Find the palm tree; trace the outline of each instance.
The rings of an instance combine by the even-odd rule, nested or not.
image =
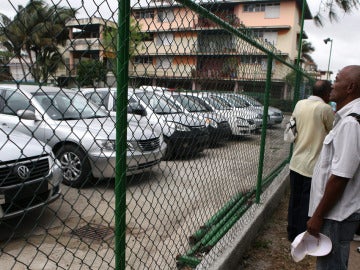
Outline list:
[[[324,18],[323,13],[327,13],[327,15],[330,20],[330,22],[338,21],[338,17],[336,9],[338,8],[346,13],[349,13],[355,9],[358,9],[360,6],[360,1],[358,0],[321,0],[318,11],[313,18],[315,23],[319,26],[323,26],[323,20]]]
[[[21,50],[26,51],[29,57],[30,65],[30,71],[36,82],[42,81],[46,81],[49,75],[55,71],[61,63],[61,55],[58,49],[58,45],[64,45],[68,36],[68,31],[65,26],[67,21],[75,16],[75,10],[69,8],[65,8],[55,5],[50,7],[42,0],[32,0],[24,7],[20,7],[17,14],[13,20],[5,19],[7,24],[2,27],[0,34],[5,41],[3,43],[5,47],[21,60]],[[2,17],[6,17],[4,14]]]
[[[312,44],[312,43],[306,40],[303,40],[302,43],[301,58],[306,60],[307,62],[311,62],[313,63],[314,61],[310,54],[314,52],[315,50],[315,49]]]

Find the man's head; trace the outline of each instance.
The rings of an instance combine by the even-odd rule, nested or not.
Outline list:
[[[313,87],[313,95],[320,97],[324,100],[325,103],[329,103],[329,97],[331,90],[331,84],[329,81],[325,80],[319,80],[317,81],[316,81]]]
[[[355,99],[360,97],[360,65],[351,65],[345,67],[339,71],[337,75],[330,94],[330,100],[336,102],[338,110]]]

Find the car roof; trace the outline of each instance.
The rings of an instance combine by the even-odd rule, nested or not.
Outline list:
[[[21,89],[19,90],[25,91],[31,93],[41,90],[45,92],[57,92],[61,89],[63,91],[69,91],[73,92],[73,91],[66,88],[57,87],[53,86],[46,86],[36,85],[18,84],[0,84],[0,88],[2,89],[15,90]]]

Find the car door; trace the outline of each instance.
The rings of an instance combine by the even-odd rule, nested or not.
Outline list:
[[[24,94],[19,91],[6,90],[2,90],[0,96],[1,94],[2,105],[0,108],[0,121],[3,126],[7,126],[11,129],[15,129],[21,132],[37,138],[38,140],[44,141],[44,137],[43,130],[41,127],[41,121],[37,120],[33,120],[21,118],[16,114],[20,110],[27,110],[31,111],[35,113],[35,108],[30,101]]]

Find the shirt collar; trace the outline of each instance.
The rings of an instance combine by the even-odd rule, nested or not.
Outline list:
[[[312,95],[307,98],[307,99],[316,101],[320,101],[324,102],[324,101],[321,97]]]
[[[352,109],[354,104],[359,103],[360,103],[360,98],[358,98],[354,100],[345,105],[345,106],[338,111],[337,112],[341,118],[348,115]],[[358,107],[357,105],[356,107]]]
[[[335,123],[336,123],[341,119],[345,117],[350,114],[353,109],[354,105],[357,103],[360,103],[360,99],[360,98],[358,98],[354,100],[345,105],[345,106],[338,111],[336,112],[335,117]],[[357,106],[354,107],[360,107],[360,104]]]

